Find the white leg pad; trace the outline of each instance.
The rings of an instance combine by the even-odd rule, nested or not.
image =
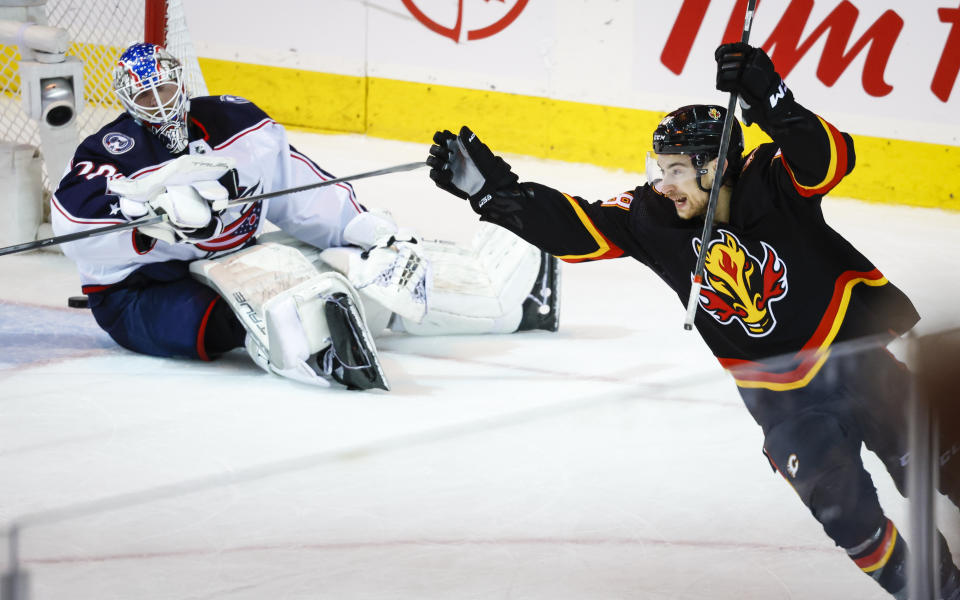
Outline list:
[[[349,280],[350,260],[359,260],[360,249],[351,247],[331,248],[324,250],[319,249],[294,238],[282,231],[275,231],[263,235],[259,238],[261,242],[277,243],[297,249],[315,267],[318,272],[336,272],[346,275]],[[375,335],[386,329],[394,312],[383,303],[374,298],[367,289],[358,289],[359,294],[365,317],[369,331]]]
[[[270,372],[314,385],[328,386],[329,382],[323,377],[315,366],[314,356],[330,345],[330,334],[324,314],[324,300],[337,292],[344,292],[351,296],[363,317],[363,309],[357,293],[344,276],[334,272],[321,273],[296,248],[267,242],[219,259],[195,261],[190,268],[193,275],[224,297],[247,330],[247,351],[258,365]]]
[[[391,324],[392,329],[418,335],[445,335],[510,333],[516,330],[522,318],[522,306],[533,286],[540,267],[541,255],[538,249],[502,227],[482,222],[470,246],[466,247],[450,242],[422,240],[416,245],[417,252],[428,265],[428,274],[425,280],[426,298],[422,305],[412,286],[395,286],[387,290],[370,284],[358,290],[367,315],[367,322],[371,331],[378,332],[385,328],[392,314],[397,313]],[[321,251],[296,241],[280,231],[262,236],[260,240],[273,239],[295,246],[321,271],[332,269],[347,274],[351,281],[355,280],[353,262],[359,261],[359,248],[332,248]],[[405,304],[414,312],[406,316],[396,308]],[[416,310],[425,306],[425,314],[418,320]],[[396,294],[392,300],[388,299],[388,290]]]
[[[433,335],[507,333],[515,331],[522,317],[522,306],[535,281],[540,267],[541,255],[539,250],[505,229],[488,223],[482,223],[469,249],[443,242],[422,242],[424,256],[430,261],[432,272],[432,287],[428,302],[429,309],[420,323],[404,318],[393,327],[418,335]]]
[[[267,331],[268,346],[270,353],[269,363],[271,372],[307,383],[330,385],[320,374],[319,367],[313,357],[331,344],[330,332],[324,312],[324,302],[336,292],[344,292],[350,295],[363,315],[358,295],[346,279],[338,273],[329,272],[320,274],[289,289],[266,301],[263,306]]]

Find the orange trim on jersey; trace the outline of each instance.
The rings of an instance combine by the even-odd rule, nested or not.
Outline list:
[[[571,205],[575,213],[587,231],[598,245],[598,249],[591,253],[580,255],[557,255],[556,258],[572,263],[593,260],[597,260],[617,258],[624,255],[623,250],[618,247],[607,239],[596,227],[592,221],[576,200],[567,194],[562,194]]]
[[[821,182],[811,186],[806,186],[799,183],[787,160],[782,160],[782,163],[798,193],[804,197],[808,197],[825,194],[839,183],[846,174],[847,168],[847,157],[848,151],[846,142],[841,133],[831,124],[817,116],[818,120],[825,129],[829,144],[830,160],[826,174]]]
[[[766,371],[766,367],[760,363],[739,359],[717,358],[722,366],[730,371],[738,386],[746,388],[762,388],[778,391],[797,389],[806,386],[818,372],[830,354],[830,346],[836,337],[843,322],[854,286],[861,283],[871,286],[885,286],[889,281],[875,268],[869,272],[846,271],[837,278],[833,296],[818,327],[813,335],[794,357],[800,361],[797,367],[790,371],[781,373],[773,373]]]
[[[867,574],[882,568],[887,564],[897,542],[898,533],[896,528],[888,518],[883,539],[875,551],[868,555],[854,560],[855,564]]]
[[[214,307],[220,299],[219,295],[210,303],[203,316],[198,331],[196,347],[199,358],[204,361],[211,361],[205,349],[205,337],[208,321]]]

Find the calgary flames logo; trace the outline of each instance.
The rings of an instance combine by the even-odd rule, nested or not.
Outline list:
[[[762,337],[768,335],[777,324],[772,311],[771,303],[784,297],[787,292],[786,266],[771,246],[761,241],[765,256],[762,262],[751,255],[733,234],[720,229],[721,238],[710,242],[705,260],[705,279],[700,298],[700,305],[719,322],[725,325],[736,319],[751,337]],[[694,252],[699,253],[700,240],[693,239]]]

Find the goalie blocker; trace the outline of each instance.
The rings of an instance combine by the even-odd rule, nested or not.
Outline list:
[[[191,266],[191,274],[224,297],[247,331],[246,349],[255,362],[266,371],[314,385],[328,386],[331,379],[352,389],[390,389],[377,356],[373,335],[386,329],[420,335],[503,333],[536,329],[556,331],[559,323],[559,267],[555,258],[540,251],[498,226],[483,223],[470,248],[445,242],[423,241],[395,232],[365,250],[352,247],[316,249],[279,232],[262,236],[258,245],[219,259],[195,261]]]

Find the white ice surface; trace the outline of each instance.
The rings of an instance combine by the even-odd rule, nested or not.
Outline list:
[[[71,263],[59,254],[37,253],[0,257],[0,526],[19,524],[20,564],[30,572],[33,600],[72,599],[542,598],[547,599],[881,599],[886,595],[838,550],[760,453],[762,437],[727,378],[697,336],[682,330],[683,309],[672,292],[639,264],[628,260],[563,266],[561,331],[485,337],[417,338],[393,335],[378,341],[392,393],[364,393],[316,389],[262,373],[239,351],[211,364],[137,356],[114,345],[85,311],[65,308],[66,297],[80,293]],[[960,214],[829,199],[825,207],[830,221],[911,296],[923,316],[922,331],[954,322]],[[467,241],[476,223],[466,204],[434,188],[423,170],[356,182],[362,203],[391,210],[400,222],[428,236]],[[423,159],[427,146],[351,136],[292,134],[293,143],[332,173],[342,175]],[[635,186],[638,174],[508,156],[520,176],[591,198],[608,197]],[[867,459],[888,512],[909,535],[904,505],[876,461]],[[956,532],[956,516],[945,510],[945,526]],[[10,563],[0,550],[0,568]],[[956,551],[960,536],[949,534]]]

